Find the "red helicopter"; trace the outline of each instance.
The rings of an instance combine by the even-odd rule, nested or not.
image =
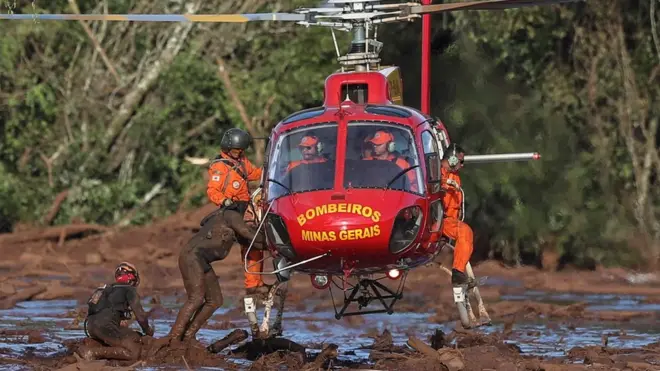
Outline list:
[[[430,14],[466,10],[498,10],[528,6],[564,3],[584,0],[494,0],[431,5],[429,1],[384,4],[373,0],[329,0],[318,8],[301,8],[288,13],[231,14],[227,15],[167,14],[88,15],[60,14],[0,14],[0,19],[89,20],[169,22],[219,22],[290,21],[305,26],[324,26],[336,30],[351,31],[353,36],[349,52],[342,56],[334,39],[341,68],[326,79],[324,105],[291,114],[276,125],[269,137],[261,187],[253,193],[258,227],[265,229],[274,269],[261,274],[276,275],[278,282],[268,296],[261,332],[268,332],[268,322],[276,289],[285,296],[285,285],[293,272],[309,274],[314,288],[329,290],[334,304],[332,285],[343,291],[343,305],[338,311],[335,303],[335,317],[384,312],[392,314],[394,303],[402,298],[405,280],[410,271],[433,261],[445,246],[451,247],[451,241],[441,235],[443,215],[440,162],[451,141],[443,122],[429,114]],[[381,66],[379,54],[383,44],[376,40],[378,24],[413,20],[421,17],[423,21],[422,54],[422,110],[403,105],[401,72],[397,66]],[[478,291],[478,286],[454,297],[462,323],[465,328],[491,323]],[[490,154],[465,156],[465,163],[530,160],[540,159],[539,153]],[[404,161],[366,160],[375,148],[368,143],[388,144],[383,148]],[[480,317],[478,322],[467,299],[471,293],[477,298]],[[282,298],[273,331],[280,331],[283,303]],[[395,290],[380,282],[386,278],[399,281]],[[374,310],[360,310],[376,300],[383,308]],[[346,312],[351,303],[358,303],[358,311]],[[254,331],[256,315],[247,314]],[[469,263],[467,275],[475,278]]]

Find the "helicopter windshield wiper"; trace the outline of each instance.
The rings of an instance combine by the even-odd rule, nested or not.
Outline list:
[[[420,166],[418,165],[413,165],[401,171],[390,180],[384,188],[386,190],[400,177],[409,171],[418,167]]]
[[[292,194],[292,193],[291,189],[278,181],[271,178],[268,178],[267,181],[269,181],[281,186],[282,187],[288,192],[285,194]]]

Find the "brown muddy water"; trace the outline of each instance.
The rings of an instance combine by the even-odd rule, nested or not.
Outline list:
[[[660,313],[660,304],[649,302],[645,296],[621,295],[554,293],[539,291],[524,291],[518,293],[501,295],[499,300],[511,303],[548,303],[558,305],[585,303],[584,311],[616,313],[646,312],[646,316],[624,321],[595,320],[577,316],[573,318],[569,315],[558,318],[543,314],[529,315],[529,310],[518,311],[515,320],[494,318],[492,326],[482,327],[473,331],[484,335],[506,333],[503,343],[515,345],[522,356],[535,356],[540,359],[562,359],[568,363],[585,363],[585,357],[572,357],[571,349],[606,345],[610,349],[640,349],[659,340],[660,326],[655,316],[648,313]],[[438,328],[449,335],[457,326],[455,321],[438,322],[433,319],[437,311],[416,312],[404,311],[391,314],[373,314],[361,317],[352,317],[336,320],[331,308],[326,309],[315,299],[284,312],[284,337],[307,347],[308,354],[319,353],[323,343],[333,343],[339,346],[338,364],[374,367],[370,357],[371,347],[376,336],[387,329],[392,335],[394,344],[404,346],[411,335],[426,341]],[[79,314],[84,305],[75,300],[36,300],[18,303],[14,308],[0,311],[0,359],[4,359],[2,370],[31,370],[33,366],[18,361],[12,365],[12,359],[59,357],[68,351],[63,341],[85,338],[82,320]],[[239,298],[227,297],[225,303],[197,335],[199,341],[206,346],[237,328],[248,329],[247,321],[236,308],[240,308]],[[181,305],[174,296],[156,298],[146,297],[142,300],[146,310],[157,309],[152,317],[156,338],[167,335]],[[240,368],[249,369],[251,362],[229,356],[227,360]],[[182,369],[178,366],[137,367],[138,370],[155,370]],[[660,369],[660,363],[648,359],[649,369]],[[511,284],[490,278],[488,284]],[[224,369],[215,367],[191,367],[198,370]],[[137,323],[130,326],[138,329]]]

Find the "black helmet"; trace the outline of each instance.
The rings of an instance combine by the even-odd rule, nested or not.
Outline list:
[[[232,149],[239,149],[246,150],[250,145],[252,140],[248,132],[244,130],[237,128],[231,128],[225,132],[221,140],[220,146],[222,151],[227,152]]]

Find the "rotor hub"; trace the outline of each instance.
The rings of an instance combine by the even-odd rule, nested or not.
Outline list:
[[[420,16],[415,14],[410,14],[404,9],[412,3],[402,4],[382,4],[377,0],[328,0],[322,7],[298,9],[296,12],[309,15],[309,19],[298,24],[308,26],[323,26],[332,28],[334,37],[334,30],[351,31],[353,36],[349,50],[342,55],[339,51],[335,38],[335,46],[337,50],[338,59],[343,71],[367,71],[379,68],[381,59],[379,55],[384,43],[377,40],[377,24],[407,20],[411,21]]]

